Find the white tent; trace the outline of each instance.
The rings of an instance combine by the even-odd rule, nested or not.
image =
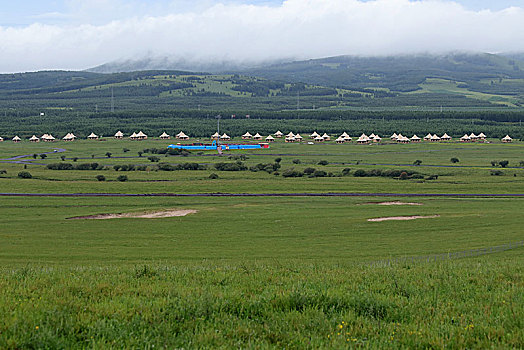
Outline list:
[[[477,135],[479,139],[485,140],[486,139],[486,135],[485,134],[481,132],[479,135]]]
[[[1,136],[0,138],[0,142],[3,142],[4,140]]]
[[[216,132],[211,136],[211,140],[212,139],[218,140],[220,138],[220,134],[219,136],[218,132]]]
[[[278,131],[274,134],[275,136],[275,137],[279,138],[283,137],[283,134],[280,130]]]
[[[363,134],[357,139],[357,143],[360,144],[365,144],[370,142],[370,138],[367,135]]]
[[[439,138],[435,133],[431,138],[430,141],[435,142],[437,142],[441,140],[440,136]]]
[[[316,131],[312,133],[309,137],[312,139],[314,139],[319,136],[319,135]]]
[[[379,142],[381,141],[381,137],[377,135],[375,135],[373,139],[374,142]]]
[[[28,140],[31,142],[39,142],[40,140],[39,138],[34,135]]]
[[[337,143],[345,143],[346,141],[346,139],[340,136],[334,141]]]
[[[325,141],[325,140],[322,136],[318,135],[318,136],[314,138],[314,141],[321,142]]]
[[[251,139],[252,137],[252,135],[248,132],[246,132],[243,136],[242,134],[242,139]]]
[[[506,135],[501,141],[505,143],[509,143],[512,142],[512,138],[508,135]]]
[[[291,132],[286,135],[287,138],[291,138],[295,136],[293,133],[294,132]]]
[[[182,140],[186,140],[189,139],[189,136],[182,132],[180,133],[179,134],[178,138]]]
[[[410,140],[413,142],[421,142],[421,138],[420,137],[419,138],[416,134],[412,136]]]
[[[285,142],[292,143],[296,141],[296,138],[294,136],[290,137],[286,136],[285,141]]]
[[[21,140],[22,139],[18,136],[14,136],[16,137],[13,137],[12,141],[16,143],[20,142]]]
[[[257,140],[261,140],[262,138],[262,136],[258,133],[256,133],[253,137],[253,139]]]
[[[130,135],[130,139],[137,139],[137,134],[134,132]]]
[[[447,141],[451,140],[451,138],[446,132],[443,136],[442,134],[441,140]]]
[[[230,140],[231,138],[230,136],[225,133],[221,136],[220,135],[220,139],[223,140]]]
[[[303,138],[300,134],[296,134],[295,137],[296,140],[298,141],[302,141],[303,139]]]
[[[276,139],[272,136],[270,135],[264,139],[266,140],[264,141],[269,142],[274,142],[275,140]]]
[[[113,136],[117,139],[122,139],[124,135],[121,131],[119,131]]]
[[[424,138],[425,141],[427,141],[431,140],[432,136],[429,132]]]
[[[470,139],[469,135],[465,134],[465,135],[461,137],[460,141],[463,142],[467,142],[471,141],[471,137]]]
[[[92,132],[87,138],[88,139],[95,140],[93,139],[98,139],[98,136]]]
[[[389,138],[392,140],[396,141],[398,137],[399,136],[395,133]]]
[[[147,135],[141,131],[140,130],[138,134],[136,134],[136,138],[140,140],[142,140],[147,139]]]
[[[164,132],[158,137],[161,139],[170,139],[170,135],[169,135],[165,132]]]
[[[329,135],[326,133],[325,132],[322,136],[322,137],[325,141],[329,141],[331,139]]]

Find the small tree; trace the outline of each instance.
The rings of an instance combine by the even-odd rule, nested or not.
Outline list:
[[[47,154],[40,154],[40,158],[43,159],[47,158]]]
[[[59,157],[62,159],[60,160],[65,161],[65,158],[67,158],[63,155]]]
[[[415,160],[413,164],[417,166],[421,165],[422,163],[422,161],[420,160]]]
[[[322,160],[318,162],[318,166],[319,165],[325,166],[329,164],[330,163],[326,160]]]
[[[283,159],[279,157],[275,159],[275,163],[280,163],[282,160]]]
[[[301,160],[299,159],[295,159],[291,162],[293,162],[293,164],[301,164]]]
[[[92,153],[91,158],[94,159],[95,155],[93,154]]]
[[[128,179],[127,175],[121,175],[117,177],[117,181],[124,182],[128,181]]]
[[[20,171],[22,172],[19,172],[17,176],[19,177],[17,178],[27,179],[31,179],[32,177],[32,176],[29,172],[25,171]]]
[[[449,160],[453,163],[458,163],[459,161],[459,159],[455,157],[454,157]]]
[[[148,161],[149,160],[152,162],[159,162],[160,158],[155,156],[152,156],[148,157]]]
[[[36,154],[34,154],[32,155],[33,159],[35,159],[39,156]]]
[[[73,162],[77,162],[78,158],[79,157],[75,157],[71,160],[73,160]]]
[[[123,148],[123,152],[126,153],[130,151],[128,148]]]
[[[106,158],[110,158],[112,154],[111,152],[107,152],[104,154],[108,157]]]
[[[96,178],[98,181],[105,181],[106,179],[104,175],[97,175]]]
[[[138,154],[139,157],[142,157],[143,152],[139,151]]]
[[[509,163],[509,161],[505,160],[501,161],[500,160],[499,165],[503,168],[505,168]]]

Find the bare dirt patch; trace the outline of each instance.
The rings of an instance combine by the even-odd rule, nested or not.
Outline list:
[[[402,205],[419,206],[423,205],[422,203],[408,202],[394,201],[391,201],[387,202],[372,202],[362,203],[358,205],[382,205],[387,206],[398,205]]]
[[[429,216],[404,216],[388,217],[376,218],[368,219],[367,221],[373,222],[392,221],[401,221],[412,220],[421,219],[436,218],[441,216],[439,215],[433,215]]]
[[[131,218],[154,219],[159,218],[178,217],[185,216],[191,214],[197,213],[197,210],[188,210],[173,209],[169,210],[166,210],[150,212],[132,213],[101,214],[86,216],[82,216],[67,218],[72,220],[77,219],[99,219],[97,220],[106,219]]]

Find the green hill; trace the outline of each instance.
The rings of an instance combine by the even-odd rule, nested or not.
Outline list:
[[[437,56],[426,55],[381,57],[363,57],[343,56],[321,59],[274,64],[259,68],[221,74],[199,73],[176,70],[151,70],[115,73],[49,71],[0,75],[0,108],[14,109],[55,108],[69,108],[86,111],[110,109],[112,95],[116,102],[116,108],[122,110],[222,109],[235,110],[269,110],[274,111],[296,109],[360,109],[375,108],[386,109],[463,108],[520,108],[524,103],[524,63],[516,58],[486,54],[454,54]]]

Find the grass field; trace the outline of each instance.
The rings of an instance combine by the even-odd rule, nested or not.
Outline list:
[[[112,198],[12,197],[0,197],[0,348],[433,348],[521,348],[524,344],[524,316],[523,247],[479,257],[435,262],[402,263],[386,267],[371,267],[368,263],[383,259],[457,252],[523,240],[524,198],[293,197],[168,197]],[[320,193],[324,192],[524,194],[523,143],[462,144],[458,143],[395,145],[316,145],[275,143],[269,149],[230,154],[248,156],[242,163],[248,167],[282,158],[278,176],[262,171],[217,171],[213,165],[219,162],[233,163],[239,159],[194,153],[184,157],[145,153],[139,158],[138,152],[148,148],[164,148],[170,141],[151,140],[140,142],[110,140],[47,144],[0,142],[0,188],[0,193],[215,193]],[[97,162],[108,169],[79,171],[50,170],[43,165],[8,164],[7,158],[49,152],[55,146],[67,151],[49,154],[46,159],[28,157],[36,164]],[[169,209],[191,209],[197,212],[188,216],[154,219],[68,220],[72,217],[100,214],[148,212]],[[394,178],[353,176],[357,170],[409,169],[422,173],[422,177],[403,180]],[[207,165],[207,170],[155,171],[156,164],[147,159],[152,155],[171,165],[194,162]],[[283,178],[285,169],[303,170],[309,166],[336,176]],[[371,222],[367,219],[414,215],[439,217],[406,221]],[[147,165],[147,171],[115,171],[112,166],[124,164]],[[389,201],[414,202],[420,205],[377,205]],[[509,160],[507,168],[491,167],[493,161]],[[20,171],[31,172],[33,179],[17,178]],[[129,179],[126,183],[115,180],[124,173]],[[100,182],[94,177],[102,173],[108,180]],[[341,175],[344,168],[352,169],[346,177]],[[414,160],[422,160],[421,166],[413,166]],[[210,173],[216,173],[219,179],[209,179]],[[493,177],[492,170],[504,172]]]

